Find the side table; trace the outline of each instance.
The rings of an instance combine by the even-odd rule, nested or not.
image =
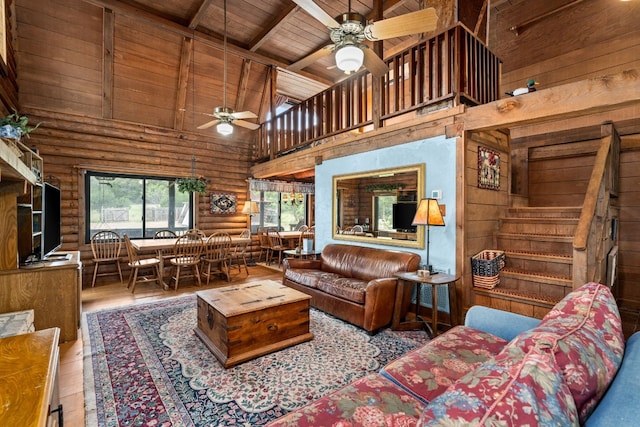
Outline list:
[[[457,325],[457,303],[455,287],[455,282],[460,278],[457,276],[440,273],[428,276],[423,276],[419,275],[415,272],[399,272],[395,274],[398,279],[392,325],[392,330],[401,330],[420,329],[425,326],[430,330],[430,334],[432,338],[438,335],[438,286],[447,286],[449,299],[450,321],[452,326]],[[432,317],[430,325],[419,316],[420,301],[421,295],[421,287],[423,284],[432,286]],[[406,320],[402,318],[402,311],[405,292],[409,286],[413,288],[414,284],[416,287],[415,320]]]

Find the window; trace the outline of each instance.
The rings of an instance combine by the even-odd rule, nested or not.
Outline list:
[[[375,230],[380,231],[393,231],[393,206],[396,202],[397,198],[395,194],[389,194],[387,195],[380,195],[374,196],[374,216]]]
[[[263,191],[251,191],[251,200],[259,201],[260,210],[260,214],[252,216],[252,232],[256,231],[258,226],[262,226],[266,228],[275,228],[281,231],[295,230],[301,225],[306,224],[307,220],[306,216],[307,208],[307,196],[301,193],[296,193],[295,196],[290,193],[286,193]]]
[[[86,242],[89,243],[91,236],[101,230],[113,230],[121,235],[126,234],[131,238],[152,237],[156,231],[163,229],[171,229],[179,234],[193,227],[193,198],[191,193],[181,193],[176,191],[175,178],[87,172],[85,179],[86,199]]]

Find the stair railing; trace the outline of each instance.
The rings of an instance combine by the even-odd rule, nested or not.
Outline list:
[[[598,150],[587,189],[580,217],[573,240],[573,290],[590,281],[607,284],[607,255],[617,241],[616,223],[617,219],[617,209],[613,201],[617,199],[619,182],[620,139],[615,128],[611,122],[605,122],[601,127],[601,144]]]

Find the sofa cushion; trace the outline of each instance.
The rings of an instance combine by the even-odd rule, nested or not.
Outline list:
[[[534,346],[526,353],[519,347],[510,344],[498,355],[464,376],[427,406],[417,425],[422,426],[446,425],[453,426],[471,425],[486,426],[516,425],[521,426],[578,426],[578,416],[574,401],[563,379],[562,373],[554,361],[552,352]]]
[[[453,383],[461,377],[500,352],[507,343],[507,341],[490,334],[464,326],[456,326],[443,334],[438,336],[423,346],[410,352],[390,363],[382,369],[381,373],[427,403],[442,393]]]
[[[317,288],[318,281],[321,279],[328,280],[333,280],[339,278],[340,276],[334,273],[330,273],[319,270],[295,268],[287,268],[284,273],[284,278],[305,286],[312,288]]]
[[[389,380],[378,374],[370,374],[345,387],[313,402],[268,424],[269,427],[282,426],[310,426],[319,427],[342,426],[414,426],[424,408],[424,404]]]
[[[595,283],[589,283],[566,295],[546,316],[538,326],[521,334],[512,343],[522,348],[525,352],[534,347],[548,349],[553,355],[555,362],[562,372],[565,381],[575,401],[581,424],[586,420],[605,392],[615,375],[623,357],[624,349],[624,339],[620,317],[615,300],[608,287]]]
[[[359,280],[361,279],[342,277],[336,277],[332,275],[325,276],[321,276],[317,284],[317,288],[331,295],[339,297],[360,304],[364,304],[365,300],[366,287],[369,281]]]
[[[400,271],[415,271],[418,267],[420,260],[420,255],[408,252],[341,244],[329,244],[324,247],[321,254],[322,270],[328,272],[335,273],[345,277],[352,277],[368,281],[379,278],[394,277],[394,273]]]

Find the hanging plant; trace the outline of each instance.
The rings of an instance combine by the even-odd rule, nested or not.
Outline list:
[[[405,186],[404,183],[388,183],[384,184],[374,184],[366,186],[365,189],[367,192],[382,191],[391,191],[396,190]]]
[[[203,177],[195,178],[194,176],[190,178],[181,178],[176,181],[178,191],[184,193],[195,192],[200,194],[204,194],[206,190],[207,182]]]

